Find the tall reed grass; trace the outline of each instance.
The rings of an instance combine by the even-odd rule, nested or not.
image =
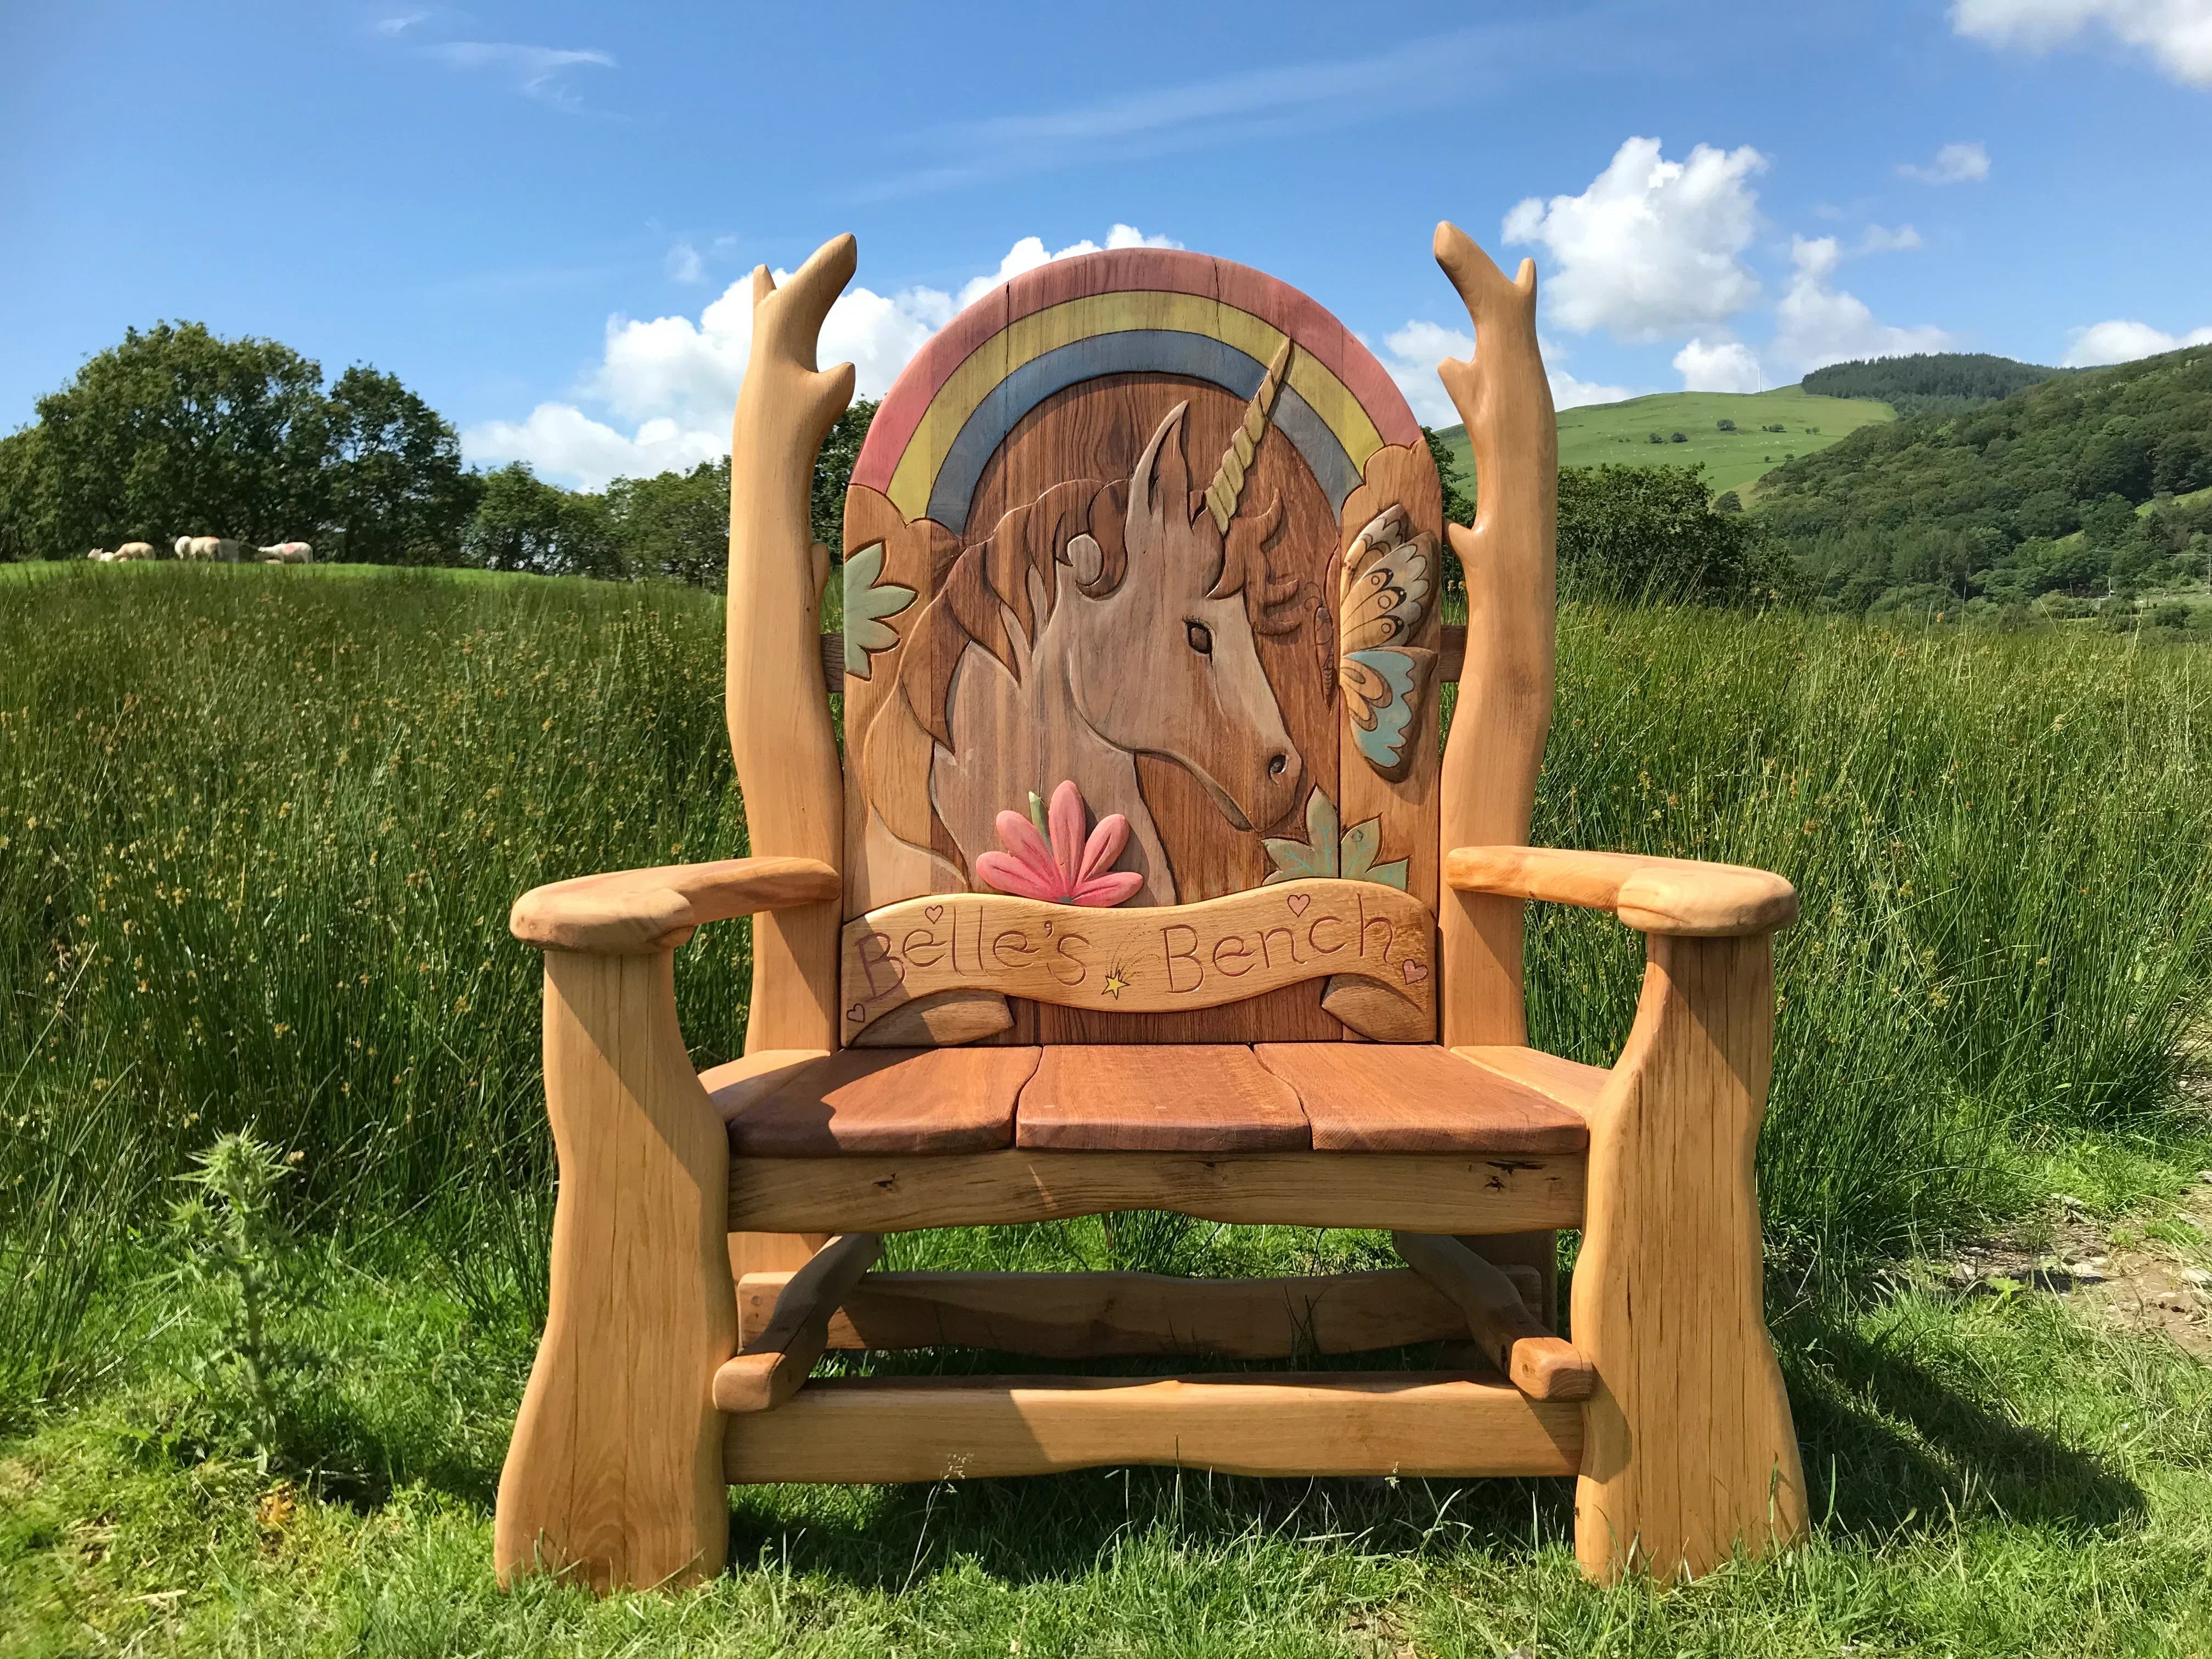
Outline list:
[[[218,1131],[243,1127],[301,1155],[301,1221],[354,1234],[428,1231],[465,1293],[495,1302],[539,1295],[551,1168],[537,1082],[538,963],[505,933],[507,907],[527,886],[590,870],[734,855],[745,846],[721,725],[719,603],[696,592],[557,581],[154,565],[0,583],[0,1391],[18,1400],[62,1387],[95,1358],[77,1325],[102,1276],[165,1212],[173,1180]],[[1807,917],[1784,939],[1778,1079],[1761,1162],[1771,1237],[1795,1260],[1834,1267],[1974,1222],[2007,1203],[2010,1152],[2039,1135],[2155,1121],[2174,1098],[2176,1036],[2212,986],[2212,798],[2206,784],[2206,656],[2109,638],[1899,636],[1838,621],[1579,607],[1563,612],[1559,707],[1536,817],[1540,842],[1728,859],[1779,869],[1801,885]],[[1535,1039],[1577,1058],[1607,1060],[1626,1030],[1638,968],[1635,941],[1607,919],[1544,913],[1531,933],[1529,969]],[[749,954],[743,927],[707,929],[678,965],[684,1029],[702,1066],[738,1052]]]

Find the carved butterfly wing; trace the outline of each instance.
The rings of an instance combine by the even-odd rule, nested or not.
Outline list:
[[[1437,574],[1437,539],[1426,532],[1415,535],[1402,505],[1393,505],[1364,527],[1345,555],[1340,575],[1340,684],[1347,698],[1357,748],[1375,770],[1387,777],[1401,777],[1409,764],[1408,738],[1435,666],[1436,651],[1404,643],[1414,636],[1428,614]]]

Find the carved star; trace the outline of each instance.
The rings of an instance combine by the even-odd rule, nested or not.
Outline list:
[[[1118,968],[1110,969],[1103,982],[1103,988],[1105,994],[1118,999],[1121,991],[1127,988],[1128,982],[1120,973]]]

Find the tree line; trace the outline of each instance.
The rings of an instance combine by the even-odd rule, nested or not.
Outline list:
[[[274,340],[219,338],[201,325],[162,323],[89,360],[66,388],[38,401],[38,422],[0,441],[0,558],[80,558],[88,547],[199,533],[313,540],[320,556],[347,562],[453,566],[615,580],[666,580],[718,589],[726,583],[729,467],[726,459],[585,491],[562,489],[519,462],[481,472],[464,466],[454,428],[393,376],[356,365],[325,386],[319,365]],[[1793,591],[1787,566],[1730,495],[1713,504],[1698,469],[1602,466],[1561,474],[1559,562],[1566,591],[1620,599],[1731,604],[1778,602]],[[840,551],[844,491],[877,405],[863,399],[842,416],[825,441],[812,484],[813,532]],[[1425,430],[1451,521],[1473,522],[1474,488],[1436,433]],[[1448,549],[1446,581],[1464,593]]]
[[[1930,353],[1838,362],[1814,370],[1804,377],[1801,388],[1809,393],[1839,398],[1865,398],[1888,403],[1900,416],[1923,413],[1957,413],[2070,372],[1983,353]]]
[[[88,360],[67,386],[38,401],[36,422],[0,440],[0,560],[81,558],[88,549],[143,539],[164,549],[179,534],[214,533],[259,544],[289,538],[311,541],[323,557],[353,562],[456,566],[622,579],[650,577],[720,587],[726,566],[728,462],[615,482],[604,491],[572,491],[540,478],[522,462],[484,472],[465,467],[455,428],[395,376],[361,364],[326,384],[319,364],[273,339],[219,337],[199,323],[159,324]],[[845,415],[825,445],[814,495],[815,532],[836,547],[842,532],[842,489],[875,405],[863,401]]]

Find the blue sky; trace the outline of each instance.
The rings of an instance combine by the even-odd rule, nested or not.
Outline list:
[[[2212,141],[2212,0],[1995,0],[1807,6],[1140,3],[1009,7],[297,4],[9,6],[0,12],[1,431],[131,325],[176,318],[281,339],[336,371],[357,361],[397,373],[460,427],[471,459],[525,459],[572,483],[685,463],[720,449],[748,333],[741,279],[756,262],[787,269],[840,230],[859,234],[860,273],[829,325],[824,356],[854,356],[873,392],[969,294],[1048,254],[1113,240],[1159,238],[1255,264],[1310,292],[1369,340],[1432,422],[1450,420],[1429,368],[1468,326],[1426,251],[1433,222],[1454,218],[1505,262],[1533,254],[1546,282],[1542,331],[1562,403],[1684,387],[1755,390],[1842,356],[1948,347],[2051,362],[2112,361],[2212,333],[2212,261],[2202,207]]]

